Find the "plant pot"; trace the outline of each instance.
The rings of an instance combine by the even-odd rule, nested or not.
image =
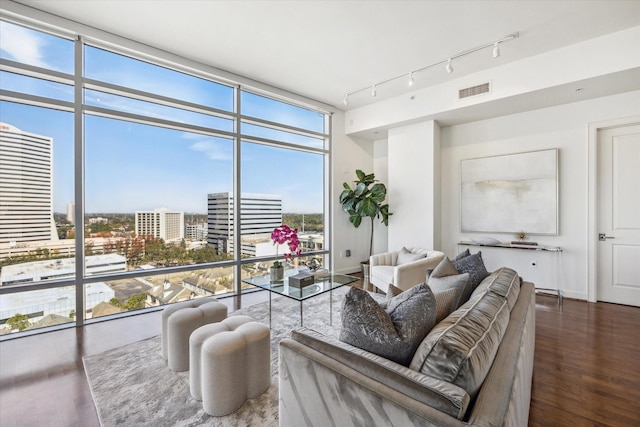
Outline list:
[[[273,282],[279,281],[283,281],[284,275],[284,266],[273,267],[273,265],[270,269],[270,281]]]

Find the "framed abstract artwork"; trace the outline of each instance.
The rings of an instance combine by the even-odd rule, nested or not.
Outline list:
[[[558,149],[545,150],[461,160],[461,232],[488,232],[515,233],[523,231],[531,235],[555,235],[559,234],[558,225]]]

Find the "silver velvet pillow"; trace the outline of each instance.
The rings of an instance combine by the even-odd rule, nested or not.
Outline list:
[[[416,350],[422,341],[435,324],[436,316],[436,304],[434,294],[424,282],[384,302],[384,306],[379,304],[364,290],[353,287],[347,292],[342,308],[342,326],[339,339],[344,342],[405,366],[409,365]]]

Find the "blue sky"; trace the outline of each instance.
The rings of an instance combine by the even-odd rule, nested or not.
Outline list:
[[[114,212],[132,212],[163,207],[186,212],[206,213],[207,193],[232,191],[233,163],[233,145],[232,140],[87,115],[85,119],[85,204],[87,213]],[[322,213],[323,197],[323,156],[319,155],[243,142],[241,147],[242,157],[242,192],[282,195],[284,212]],[[89,47],[86,51],[85,73],[87,77],[229,111],[233,108],[233,90],[225,86]],[[0,121],[16,126],[23,131],[52,137],[54,146],[54,212],[66,212],[66,204],[73,201],[73,115],[67,112],[0,101]],[[73,42],[0,22],[0,57],[69,73],[73,70]],[[208,124],[227,131],[232,130],[232,122],[117,96],[88,92],[85,97],[89,105],[108,107],[117,110],[201,125]],[[242,96],[243,113],[264,119],[323,132],[323,119],[321,114],[245,92]],[[0,88],[67,100],[71,88],[4,73],[0,78]],[[321,148],[323,141],[253,126],[242,129],[249,134],[265,137],[277,136],[283,140]]]

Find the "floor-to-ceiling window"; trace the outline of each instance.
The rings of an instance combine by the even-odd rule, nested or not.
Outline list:
[[[206,70],[167,62],[131,48],[130,41],[126,49],[71,33],[54,33],[12,22],[0,21],[0,267],[0,334],[12,334],[58,324],[81,324],[89,319],[150,308],[192,298],[238,294],[248,286],[242,284],[243,277],[266,273],[270,263],[284,251],[272,244],[269,233],[283,222],[298,229],[303,255],[289,264],[290,269],[313,258],[320,264],[327,264],[327,200],[330,126],[328,113],[227,80],[220,80]]]

